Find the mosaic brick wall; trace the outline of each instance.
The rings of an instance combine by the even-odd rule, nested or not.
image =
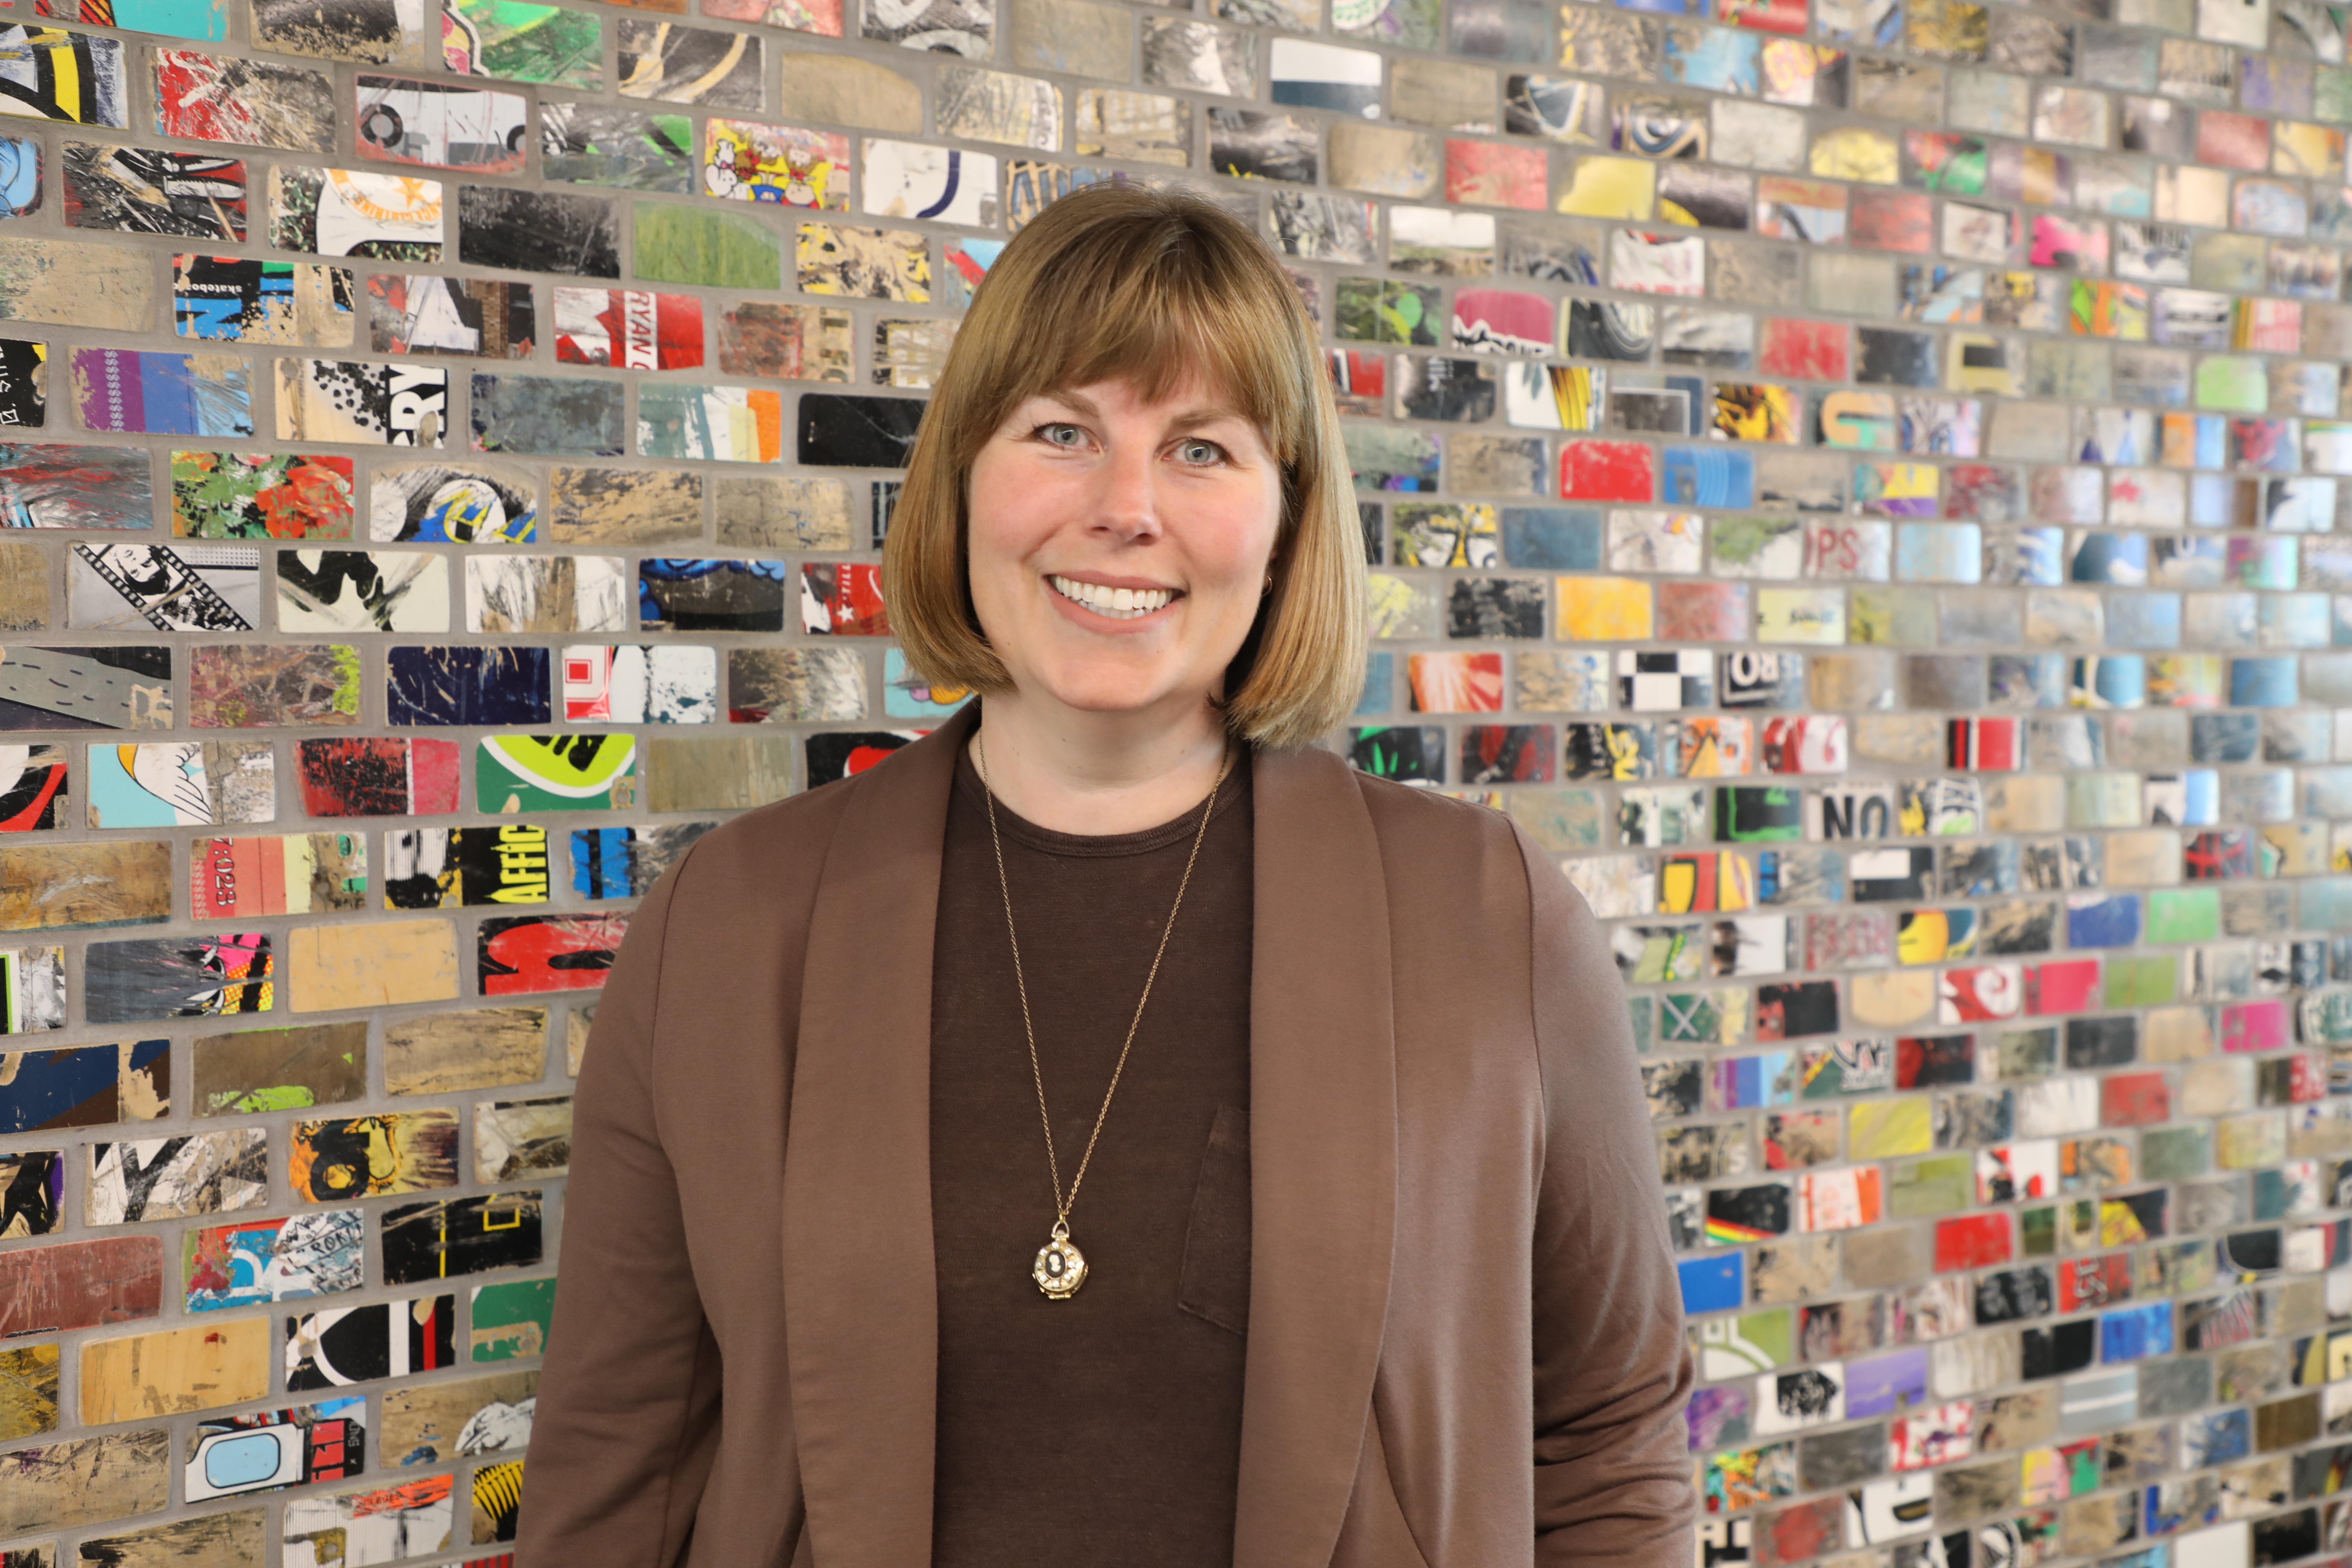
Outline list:
[[[1200,11],[1051,0],[684,0],[639,8],[455,0],[25,0],[0,24],[0,1564],[498,1563],[511,1531],[551,1295],[572,1074],[628,901],[719,816],[868,765],[959,700],[904,677],[875,580],[898,461],[969,291],[1020,223],[1074,184],[1186,178],[1261,226],[1325,328],[1360,482],[1380,638],[1350,752],[1363,767],[1501,803],[1549,846],[1608,922],[1628,979],[1703,1377],[1689,1431],[1708,1510],[1698,1567],[1843,1558],[1845,1568],[2244,1568],[2352,1549],[2352,420],[2345,417],[2347,11],[2302,0],[1721,0],[1644,8],[1454,0],[1204,0]]]

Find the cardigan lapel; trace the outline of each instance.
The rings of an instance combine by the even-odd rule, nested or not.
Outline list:
[[[811,918],[790,1105],[782,1195],[783,1300],[795,1444],[815,1555],[829,1568],[904,1568],[930,1562],[936,1425],[937,1299],[929,1164],[931,970],[946,816],[956,756],[976,721],[976,703],[855,782],[827,853]]]
[[[1354,1485],[1386,1317],[1395,1217],[1396,1121],[1389,896],[1372,821],[1346,763],[1318,749],[1259,753],[1253,776],[1255,853],[1251,1028],[1252,1281],[1235,1538],[1234,1568],[1318,1568],[1329,1563]]]

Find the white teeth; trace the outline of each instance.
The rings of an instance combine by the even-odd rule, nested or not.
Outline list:
[[[1055,589],[1065,596],[1110,618],[1135,618],[1153,613],[1172,602],[1177,595],[1173,590],[1114,588],[1086,583],[1055,574],[1048,579]]]

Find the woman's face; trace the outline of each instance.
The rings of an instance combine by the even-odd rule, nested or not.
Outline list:
[[[1108,381],[1034,397],[1019,405],[982,448],[968,478],[969,578],[980,624],[1025,701],[1040,699],[1091,713],[1189,708],[1219,690],[1223,675],[1257,616],[1283,507],[1279,466],[1255,427],[1203,381],[1189,376],[1160,400],[1146,403],[1129,384]]]

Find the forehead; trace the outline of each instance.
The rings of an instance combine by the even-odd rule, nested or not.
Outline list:
[[[1196,422],[1222,418],[1251,423],[1239,400],[1207,376],[1190,369],[1156,388],[1140,378],[1105,379],[1079,384],[1065,381],[1039,390],[1033,395],[1091,416],[1108,412],[1154,414]]]

